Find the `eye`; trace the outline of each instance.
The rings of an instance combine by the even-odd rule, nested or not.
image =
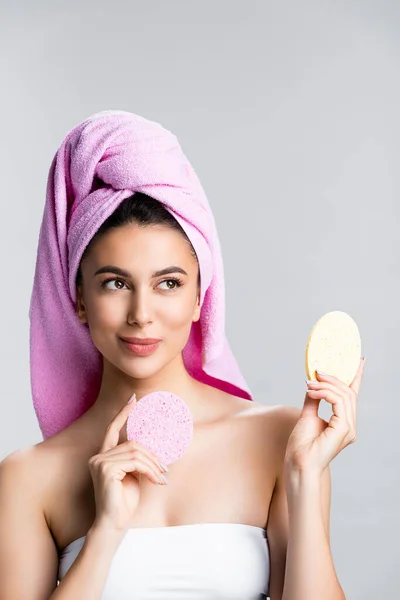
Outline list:
[[[107,284],[111,282],[118,282],[121,284],[125,285],[125,283],[123,280],[116,278],[110,278],[105,280],[101,283],[101,287],[105,289],[112,289],[108,287],[107,288]],[[122,289],[124,288],[118,287],[115,289]]]
[[[174,290],[178,288],[183,284],[182,280],[181,280],[177,278],[172,278],[164,280],[159,284],[160,286],[162,283],[173,284],[172,286],[168,285],[167,288],[167,290]]]

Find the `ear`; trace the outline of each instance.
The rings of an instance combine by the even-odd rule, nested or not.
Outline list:
[[[80,286],[77,289],[76,314],[77,313],[78,318],[81,323],[87,323],[86,309],[84,303],[83,299],[82,290]]]
[[[192,320],[193,322],[197,322],[200,318],[200,314],[201,310],[200,305],[200,293],[198,293],[196,303]]]

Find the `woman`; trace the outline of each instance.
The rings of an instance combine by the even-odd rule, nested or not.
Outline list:
[[[345,598],[336,576],[329,545],[330,460],[355,438],[355,411],[363,366],[350,387],[326,374],[307,393],[303,409],[253,402],[224,334],[224,291],[222,262],[214,220],[200,183],[173,135],[159,125],[123,111],[105,111],[91,117],[69,132],[57,153],[50,170],[31,304],[31,381],[35,411],[45,440],[29,449],[12,453],[0,465],[0,598],[32,600],[105,600],[217,598],[313,600]],[[180,396],[191,411],[195,435],[186,453],[166,470],[157,456],[135,441],[127,441],[125,424],[131,411],[144,395],[162,389]],[[329,424],[318,417],[318,403],[323,398],[332,404],[334,413]]]

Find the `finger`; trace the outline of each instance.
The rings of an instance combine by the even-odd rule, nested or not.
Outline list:
[[[316,372],[316,374],[318,378],[318,382],[321,383],[328,383],[345,392],[349,390],[349,386],[344,382],[338,378],[334,376],[328,374]]]
[[[344,400],[339,394],[335,393],[330,390],[323,389],[321,390],[307,391],[311,398],[319,399],[323,399],[332,405],[333,414],[328,423],[337,430],[342,432],[345,435],[356,430],[355,421],[349,413],[350,408],[349,403]],[[336,426],[332,425],[335,423]]]
[[[120,411],[111,422],[106,429],[106,433],[101,447],[100,452],[105,452],[109,450],[117,445],[119,440],[119,433],[126,421],[129,415],[135,407],[137,402],[136,398],[136,394],[133,394],[133,401],[124,405]]]
[[[313,381],[306,383],[310,389],[328,389],[335,393],[339,394],[343,399],[347,401],[353,399],[353,394],[349,393],[349,387],[344,384],[344,387],[329,383],[324,381],[318,382]]]
[[[307,392],[305,398],[302,411],[302,415],[307,415],[311,416],[318,417],[319,408],[320,402],[321,399],[316,398],[312,398]]]
[[[112,461],[119,460],[141,460],[147,464],[159,474],[165,473],[162,467],[159,463],[143,453],[139,450],[122,452],[108,453],[104,453],[104,460]]]
[[[333,391],[338,391],[338,386],[336,384],[330,383],[326,381],[308,381],[307,384],[310,389],[319,389],[323,388],[330,389]],[[339,388],[339,389],[342,393],[342,388]]]
[[[349,387],[345,382],[334,376],[316,371],[317,380],[329,382],[344,390],[352,389],[356,393],[357,397],[359,392],[363,374],[364,366],[366,357],[363,357],[360,362],[356,375]]]
[[[325,400],[332,405],[333,414],[344,423],[347,423],[348,421],[346,414],[345,403],[344,399],[338,394],[330,390],[326,389],[319,390],[308,390],[307,395],[314,399],[321,399]]]
[[[158,465],[162,466],[160,458],[154,453],[150,450],[135,440],[127,440],[110,449],[107,453],[111,455],[129,452],[131,453],[132,451],[137,449],[150,459],[154,461]]]
[[[121,481],[128,473],[135,476],[135,473],[142,474],[146,476],[152,483],[165,485],[167,481],[164,476],[165,481],[162,480],[160,474],[142,459],[137,458],[133,460],[110,460],[109,467],[110,471],[116,479]]]
[[[338,391],[338,386],[325,382],[313,382],[307,384],[311,390],[316,390],[321,391],[328,390],[342,398],[344,408],[347,416],[347,420],[352,423],[355,422],[356,416],[356,403],[352,393],[350,396],[348,386],[346,386],[344,391],[340,387]]]

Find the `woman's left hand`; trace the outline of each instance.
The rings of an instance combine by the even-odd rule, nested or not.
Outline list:
[[[307,382],[308,388],[303,408],[298,421],[289,438],[286,449],[285,464],[292,468],[303,471],[311,471],[321,473],[343,448],[356,441],[356,417],[358,398],[364,367],[364,359],[362,359],[355,377],[350,386],[333,376],[317,373],[318,381],[314,382]],[[332,405],[333,414],[329,422],[318,416],[319,405],[322,398]]]

